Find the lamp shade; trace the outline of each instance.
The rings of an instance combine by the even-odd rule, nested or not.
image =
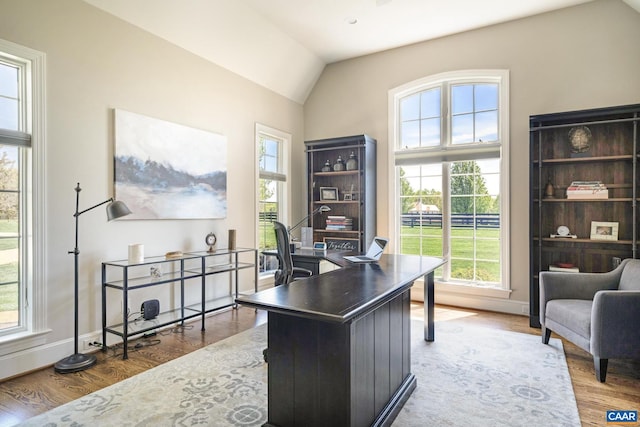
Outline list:
[[[107,205],[106,209],[108,218],[109,221],[131,214],[131,212],[124,202],[118,201],[113,201]]]

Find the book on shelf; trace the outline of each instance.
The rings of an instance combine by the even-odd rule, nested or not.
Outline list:
[[[549,267],[549,271],[561,272],[574,273],[578,273],[580,268],[576,267],[561,267],[554,265],[550,265]]]
[[[566,191],[567,199],[608,199],[608,188],[600,181],[573,181]]]
[[[602,182],[600,181],[572,181],[571,186],[579,186],[577,187],[583,186],[588,187],[599,186],[603,186]]]
[[[353,227],[353,219],[345,216],[337,215],[327,216],[326,225],[326,230],[339,231],[352,231]]]

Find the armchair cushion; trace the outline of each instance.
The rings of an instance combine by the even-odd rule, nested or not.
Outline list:
[[[557,299],[548,301],[546,311],[546,319],[545,326],[550,329],[563,336],[588,352],[590,348],[592,300],[568,299]]]

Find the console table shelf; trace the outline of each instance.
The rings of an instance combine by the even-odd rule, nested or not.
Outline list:
[[[201,329],[205,329],[205,314],[228,307],[236,307],[235,298],[239,297],[239,271],[253,268],[254,292],[257,292],[258,278],[258,253],[257,249],[238,248],[233,250],[227,249],[219,249],[213,252],[196,252],[186,253],[179,257],[169,258],[159,256],[146,258],[143,263],[130,263],[126,260],[102,262],[102,319],[103,343],[106,344],[107,333],[121,337],[123,341],[123,360],[128,358],[128,338],[166,326],[177,323],[183,324],[186,320],[201,317]],[[134,320],[129,320],[129,292],[135,290],[168,284],[178,284],[180,288],[179,306],[160,313],[153,319],[146,320],[141,317]],[[229,281],[229,294],[214,298],[206,298],[206,277],[227,272]],[[122,322],[115,324],[107,324],[107,290],[115,290],[121,294],[122,308]],[[200,295],[199,302],[185,305],[185,287],[190,288],[192,294]],[[155,276],[151,274],[151,268],[157,268],[159,273]]]

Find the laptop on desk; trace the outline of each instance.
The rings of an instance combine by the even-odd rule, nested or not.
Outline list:
[[[366,254],[367,255],[355,256],[344,256],[343,258],[348,261],[354,263],[362,263],[375,262],[379,260],[388,242],[387,238],[376,236],[373,240]]]

